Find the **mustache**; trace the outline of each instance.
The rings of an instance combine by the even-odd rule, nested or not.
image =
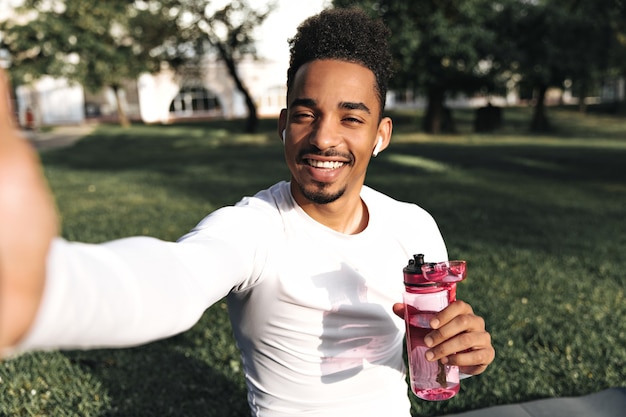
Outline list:
[[[354,156],[350,153],[341,152],[333,148],[328,149],[323,151],[317,148],[306,148],[308,149],[303,149],[299,152],[298,157],[300,160],[304,160],[305,155],[312,155],[329,158],[338,157],[348,160],[351,164],[354,160]]]

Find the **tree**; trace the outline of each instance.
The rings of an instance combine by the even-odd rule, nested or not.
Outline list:
[[[0,27],[2,34],[2,46],[10,52],[12,60],[11,75],[15,84],[27,84],[44,75],[64,78],[81,84],[90,91],[96,92],[105,87],[110,87],[115,94],[120,125],[129,126],[129,121],[119,99],[120,90],[125,81],[135,79],[143,72],[157,70],[160,62],[151,56],[150,51],[161,43],[161,37],[173,34],[176,28],[165,19],[155,20],[153,15],[147,18],[148,11],[134,8],[132,2],[121,0],[102,2],[92,2],[81,0],[69,0],[58,2],[28,0],[17,10],[18,18],[3,22]],[[159,27],[160,37],[147,37],[153,27]]]
[[[178,28],[177,45],[170,45],[170,48],[163,48],[162,52],[170,60],[172,55],[200,58],[211,52],[217,52],[218,56],[224,63],[238,90],[243,94],[248,112],[248,116],[245,131],[251,133],[255,132],[258,125],[258,118],[256,105],[247,87],[241,78],[238,71],[238,63],[246,56],[256,57],[254,29],[262,24],[275,7],[275,3],[271,2],[262,10],[257,10],[251,7],[246,0],[235,0],[228,3],[223,7],[211,11],[211,4],[205,0],[157,0],[147,2],[152,9],[160,10],[161,14],[170,16]]]
[[[609,53],[609,64],[608,75],[616,79],[621,77],[622,81],[626,79],[626,0],[610,0],[612,4],[612,12],[608,23],[612,29],[612,36]],[[622,109],[625,109],[622,103]]]
[[[499,45],[497,55],[503,66],[509,68],[510,73],[519,76],[521,85],[533,91],[534,109],[530,127],[532,131],[541,132],[551,129],[546,113],[545,98],[548,88],[555,87],[562,88],[567,79],[578,85],[580,99],[583,104],[589,87],[593,82],[606,73],[608,67],[612,30],[611,26],[606,24],[609,20],[613,10],[608,3],[589,0],[566,1],[562,0],[543,0],[534,2],[512,1],[505,5],[494,24],[494,30],[503,41]]]
[[[215,51],[224,62],[239,91],[244,95],[248,111],[247,132],[255,132],[258,122],[256,105],[237,71],[238,62],[243,57],[255,54],[253,29],[262,23],[275,6],[272,2],[264,11],[253,10],[245,0],[232,1],[221,8],[211,11],[211,2],[204,0],[115,0],[94,3],[86,0],[27,0],[19,10],[23,17],[0,23],[2,42],[0,48],[7,48],[12,57],[11,73],[15,84],[27,83],[44,75],[63,77],[80,83],[92,92],[109,86],[118,96],[118,114],[122,125],[129,125],[128,120],[119,101],[118,93],[124,81],[136,79],[143,72],[158,72],[165,64],[176,71],[187,63],[201,60],[206,54]]]
[[[407,88],[424,94],[428,101],[422,128],[427,132],[434,133],[455,129],[450,114],[444,106],[446,96],[457,93],[472,93],[482,89],[494,88],[494,66],[488,65],[491,48],[499,40],[485,23],[498,12],[493,1],[479,0],[429,0],[413,1],[389,0],[334,0],[333,5],[337,7],[348,7],[356,5],[382,18],[393,31],[390,43],[397,67],[392,87],[399,88]]]
[[[502,89],[508,79],[518,81],[520,88],[532,91],[534,110],[530,126],[533,131],[546,131],[550,126],[546,113],[545,96],[550,87],[563,88],[565,82],[571,81],[577,89],[583,105],[585,96],[592,85],[599,84],[608,71],[625,74],[626,36],[624,30],[626,1],[622,0],[494,0],[424,0],[409,2],[398,0],[334,0],[333,4],[338,7],[357,5],[383,18],[393,32],[391,45],[397,65],[397,74],[391,87],[400,88],[407,87],[426,95],[428,102],[423,129],[435,133],[445,128],[444,100],[446,96],[456,92],[472,93],[478,91],[489,93]]]

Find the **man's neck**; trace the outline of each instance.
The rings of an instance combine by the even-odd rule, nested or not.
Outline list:
[[[353,196],[345,195],[333,202],[324,204],[315,203],[307,199],[300,193],[292,187],[291,191],[295,201],[309,216],[318,222],[338,232],[351,235],[360,233],[367,227],[369,220],[369,213],[367,207],[358,194]]]

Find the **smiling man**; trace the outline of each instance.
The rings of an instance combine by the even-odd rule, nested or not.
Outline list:
[[[353,234],[361,231],[367,226],[367,209],[359,197],[365,179],[367,167],[376,147],[379,153],[388,145],[393,125],[390,119],[380,117],[382,104],[376,94],[376,81],[373,72],[359,64],[337,60],[321,59],[303,65],[297,72],[287,97],[289,106],[280,113],[279,129],[285,132],[285,158],[292,174],[291,192],[295,200],[304,211],[319,222],[343,233]]]
[[[55,237],[54,209],[38,176],[40,170],[25,147],[11,146],[20,140],[4,129],[2,148],[4,160],[25,162],[0,166],[0,214],[0,258],[0,346],[18,351],[57,348],[123,347],[146,343],[184,331],[194,325],[206,308],[225,297],[245,372],[252,416],[287,417],[303,414],[310,416],[410,416],[403,356],[404,326],[400,301],[403,290],[401,270],[414,253],[425,253],[429,261],[445,260],[448,253],[433,217],[415,204],[396,201],[364,185],[369,160],[389,145],[393,122],[383,114],[391,61],[387,46],[388,29],[358,10],[329,10],[305,20],[292,40],[286,109],[281,112],[278,128],[291,178],[211,214],[175,243],[144,237],[133,237],[100,244],[82,244]],[[458,365],[465,374],[480,374],[493,361],[495,353],[483,320],[465,302],[457,301],[433,317],[424,360]],[[46,204],[16,210],[20,202],[41,201]],[[35,215],[37,229],[26,227]]]

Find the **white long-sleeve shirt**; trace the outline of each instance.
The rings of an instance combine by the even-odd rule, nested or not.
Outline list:
[[[393,303],[402,301],[402,269],[414,253],[425,253],[428,262],[448,259],[444,242],[432,217],[416,205],[398,202],[365,186],[360,194],[369,211],[369,224],[363,232],[352,236],[339,233],[311,219],[295,202],[285,181],[229,207],[222,208],[203,219],[196,228],[175,243],[144,237],[129,238],[96,245],[56,240],[51,249],[45,293],[34,326],[18,349],[119,347],[136,345],[177,334],[192,327],[207,308],[227,295],[231,322],[242,357],[252,414],[259,417],[314,416],[410,416],[402,355],[404,323],[391,312]]]

